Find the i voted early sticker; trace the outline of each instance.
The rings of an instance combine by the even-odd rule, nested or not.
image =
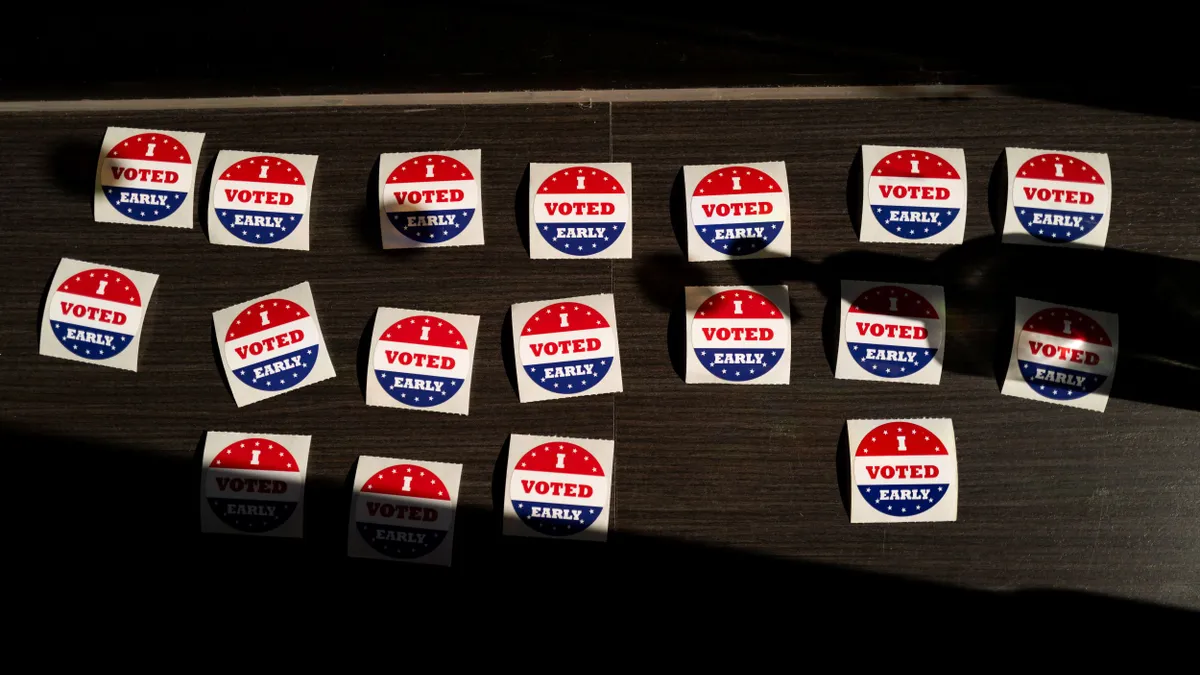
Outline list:
[[[843,280],[841,287],[840,336],[835,377],[841,379],[908,382],[939,385],[944,357],[946,307],[943,287],[913,284],[890,284]]]
[[[1008,370],[1002,389],[1003,394],[1103,412],[1108,400],[1117,359],[1118,335],[1118,315],[1110,313],[1052,304],[1018,297],[1016,301],[1016,316],[1013,348]]]
[[[278,395],[334,377],[335,373],[320,328],[309,283],[306,282],[214,313],[214,323],[222,361],[232,393],[239,407]]]
[[[142,224],[189,228],[192,224],[192,202],[198,157],[204,137],[203,133],[109,127],[103,139],[99,159],[93,205],[95,222]]]
[[[611,514],[611,499],[614,450],[613,441],[513,434],[510,438],[504,512],[503,533],[507,535],[599,541],[606,540]]]
[[[1107,153],[1068,152],[1019,148],[1005,148],[1009,190],[1003,233],[1004,242],[1055,245],[1078,245],[1104,248],[1106,243],[1111,211],[1112,179]]]
[[[519,400],[525,402],[622,391],[622,380],[613,294],[599,294],[548,301],[520,303],[512,305],[513,337],[516,359]]]
[[[957,499],[958,485],[956,452],[953,426],[950,419],[904,419],[900,420],[847,420],[851,471],[851,523],[867,523],[955,521],[957,517]]]
[[[303,511],[304,487],[311,436],[207,432],[204,443],[201,485],[201,532],[210,533],[246,534],[298,538],[303,536]]]
[[[867,145],[862,147],[863,169],[863,200],[859,241],[893,243],[961,244],[964,238],[967,193],[965,155],[962,149]]]
[[[610,258],[630,258],[632,254],[631,209],[631,163],[561,164],[534,164],[530,166],[530,198],[529,202],[530,254],[533,259]]]
[[[309,250],[309,206],[317,159],[314,155],[280,154],[222,150],[215,160],[207,215],[210,242],[216,244],[303,250]]]
[[[687,335],[686,383],[767,384],[789,384],[791,364],[790,304],[787,286],[738,287],[690,287],[685,289]]]
[[[375,319],[368,368],[371,375],[368,379],[366,399],[368,405],[404,408],[462,414],[469,414],[470,388],[479,318],[475,316],[404,309],[379,308]]]
[[[380,156],[379,187],[379,203],[382,240],[384,249],[448,246],[484,245],[481,191],[481,150],[458,150],[420,153],[386,153]]]
[[[454,523],[462,465],[438,462],[361,456],[358,460],[353,489],[349,529],[348,554],[352,557],[405,561],[449,566],[451,562]]]
[[[60,262],[52,281],[42,316],[39,351],[41,355],[107,366],[136,372],[143,319],[158,277],[152,274],[64,258]]]
[[[786,170],[783,161],[751,164],[684,166],[684,187],[687,203],[687,252],[689,261],[707,261],[769,257],[786,257],[791,255],[791,216]]]

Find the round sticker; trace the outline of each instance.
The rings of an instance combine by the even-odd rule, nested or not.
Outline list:
[[[49,300],[48,314],[52,331],[59,342],[77,356],[93,360],[109,359],[121,353],[132,341],[141,321],[142,301],[135,283],[123,274],[105,268],[97,268],[78,273],[60,284]]]
[[[848,347],[855,363],[872,374],[887,378],[901,378],[919,371],[933,360],[941,343],[941,319],[933,305],[919,293],[899,286],[881,286],[864,291],[851,305],[847,314],[844,330]]]
[[[434,406],[450,399],[460,391],[470,368],[466,360],[468,347],[465,337],[451,322],[435,317],[419,315],[400,320],[385,330],[376,345],[374,357],[375,373],[383,389],[398,402],[420,407]]]
[[[703,241],[717,252],[732,256],[743,256],[763,250],[780,234],[790,205],[776,180],[761,170],[743,166],[729,166],[712,171],[699,181],[691,196],[690,205],[693,225]]]
[[[287,448],[276,442],[260,438],[248,438],[231,444],[212,460],[207,473],[207,501],[216,516],[225,524],[242,532],[261,533],[276,529],[290,518],[298,506],[298,499],[294,495],[299,465]]]
[[[522,367],[530,378],[542,388],[554,393],[562,394],[583,392],[593,387],[604,378],[611,368],[616,350],[616,336],[609,321],[599,311],[583,303],[572,302],[547,305],[535,312],[522,328],[519,349]]]
[[[377,552],[392,558],[409,559],[424,556],[438,547],[446,537],[453,514],[448,490],[442,481],[433,471],[416,464],[401,463],[386,468],[371,476],[361,488],[356,516],[356,527],[362,537]]]
[[[623,187],[616,178],[604,170],[580,165],[559,171],[544,180],[537,190],[533,205],[535,226],[539,234],[556,249],[571,255],[586,256],[605,251],[622,234],[629,219],[629,200]]]
[[[471,170],[456,158],[433,154],[407,160],[393,170],[388,177],[385,186],[385,211],[391,223],[401,234],[419,243],[440,243],[453,239],[466,229],[474,215],[479,202],[478,188]]]
[[[1109,198],[1108,187],[1097,169],[1079,159],[1064,153],[1046,153],[1031,158],[1017,169],[1012,188],[1012,200],[1017,218],[1026,231],[1040,240],[1055,243],[1077,240],[1092,231],[1104,217]]]
[[[707,371],[720,379],[739,382],[757,379],[776,366],[790,345],[790,333],[788,323],[779,307],[760,293],[747,290],[721,292],[710,297],[699,306],[692,321],[692,345],[695,355]]]
[[[306,184],[300,169],[285,159],[269,156],[258,156],[239,161],[225,170],[217,180],[213,193],[213,205],[220,222],[232,234],[243,241],[254,244],[269,244],[283,239],[293,232],[303,219],[308,200]]]
[[[1098,389],[1113,372],[1116,355],[1110,338],[1101,325],[1085,314],[1072,309],[1059,307],[1044,309],[1034,314],[1023,326],[1018,339],[1018,363],[1022,377],[1036,393],[1054,400],[1078,399]]]
[[[316,321],[305,308],[292,301],[275,298],[254,303],[238,315],[226,333],[224,347],[227,362],[234,375],[243,383],[256,389],[275,392],[288,389],[302,383],[316,364],[320,348],[320,338]]]
[[[902,238],[916,240],[932,237],[944,231],[958,216],[965,204],[966,190],[960,175],[950,162],[931,152],[916,150],[903,150],[886,156],[874,166],[867,187],[867,192],[873,216],[890,233]]]
[[[136,221],[151,222],[165,218],[182,206],[191,185],[193,173],[192,160],[184,144],[167,135],[158,133],[144,133],[131,136],[116,144],[105,157],[100,168],[100,183],[107,200],[121,214]]]
[[[884,514],[901,518],[914,516],[930,510],[952,489],[950,479],[954,471],[954,460],[949,456],[944,444],[934,433],[922,426],[907,422],[889,422],[876,427],[864,436],[855,453],[854,467],[855,483],[863,497],[871,507]]]
[[[599,517],[608,501],[608,484],[603,468],[598,460],[584,448],[573,443],[562,441],[536,447],[528,451],[518,461],[513,471],[509,489],[512,505],[519,518],[535,531],[552,536],[573,535],[587,528]]]

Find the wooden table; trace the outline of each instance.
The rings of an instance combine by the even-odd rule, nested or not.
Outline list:
[[[727,579],[744,591],[711,599],[745,607],[796,600],[849,617],[860,600],[945,601],[978,617],[1003,608],[1047,620],[1039,609],[1093,616],[1168,613],[1125,600],[1200,609],[1200,358],[1195,349],[1200,320],[1200,124],[1182,119],[1004,96],[970,98],[486,105],[10,113],[0,115],[0,249],[4,256],[0,304],[0,425],[15,480],[46,527],[32,528],[29,545],[49,559],[83,557],[89,586],[153,591],[161,583],[191,583],[218,569],[267,570],[327,601],[353,594],[349,585],[402,580],[412,592],[430,594],[441,580],[498,597],[508,574],[576,575],[615,600],[655,590],[694,600]],[[220,148],[320,154],[312,204],[312,251],[305,253],[209,245],[200,211],[191,230],[92,223],[91,193],[100,138],[108,125],[206,131],[197,191],[208,193],[208,168]],[[957,437],[961,492],[956,523],[850,526],[839,486],[839,442],[846,418],[953,417]],[[617,452],[614,530],[607,545],[505,540],[498,535],[498,457],[512,432],[614,438]],[[1004,145],[1109,152],[1116,187],[1107,252],[999,246],[988,212],[988,179]],[[451,571],[345,560],[349,473],[360,453],[464,464],[454,565]],[[946,372],[940,387],[835,381],[830,362],[831,301],[840,278],[943,283],[949,304]],[[198,446],[206,430],[313,434],[303,542],[198,535]],[[967,243],[958,247],[858,244],[847,209],[847,185],[858,145],[906,143],[965,148],[968,171]],[[1122,341],[1113,399],[1103,415],[999,395],[995,366],[1010,350],[1012,297],[1019,295],[1120,312]],[[511,303],[601,292],[615,293],[626,392],[521,406],[500,345],[505,314]],[[794,319],[791,387],[684,386],[673,337],[685,284],[787,283]],[[787,260],[688,265],[677,241],[679,169],[686,163],[786,160],[792,197],[793,257]],[[380,305],[481,315],[469,418],[364,406],[365,330]],[[212,331],[212,311],[303,281],[311,282],[337,378],[239,410],[222,382]],[[628,261],[530,261],[522,241],[525,168],[530,161],[632,161],[635,257]],[[411,252],[381,251],[372,170],[380,152],[481,147],[487,246]],[[38,356],[39,306],[62,256],[161,274],[148,312],[137,375]]]

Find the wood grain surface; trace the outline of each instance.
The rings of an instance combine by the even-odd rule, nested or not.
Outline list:
[[[983,99],[219,111],[122,114],[35,114],[0,116],[0,249],[4,257],[0,305],[0,420],[8,453],[19,458],[9,480],[96,506],[81,512],[25,492],[47,521],[75,523],[65,540],[36,527],[25,533],[51,561],[84,555],[97,578],[134,568],[177,580],[229,562],[287,568],[319,598],[340,597],[349,579],[449,580],[483,593],[508,573],[534,562],[616,579],[611,594],[651,585],[684,593],[710,575],[736,571],[759,601],[808,593],[831,605],[867,591],[958,600],[963,608],[1129,608],[1127,600],[1200,609],[1200,360],[1193,351],[1200,322],[1200,125],[1193,121],[1020,98]],[[220,148],[318,154],[310,253],[209,245],[200,198],[193,230],[93,223],[91,194],[100,139],[108,125],[204,131],[197,193],[207,195],[210,165]],[[496,463],[513,432],[611,438],[616,440],[615,532],[607,545],[502,540],[497,531]],[[961,490],[957,523],[850,526],[844,504],[843,422],[848,418],[944,417],[955,422]],[[999,245],[989,214],[989,179],[1005,145],[1109,152],[1115,186],[1109,250],[1077,252]],[[344,560],[349,476],[360,453],[464,464],[453,570]],[[947,363],[940,387],[833,380],[829,358],[830,310],[841,278],[945,284],[948,304]],[[198,444],[206,430],[313,434],[304,542],[198,535]],[[1104,415],[999,395],[995,365],[1010,349],[1012,297],[1019,295],[1120,312],[1122,341],[1113,399]],[[511,303],[601,292],[615,293],[626,392],[525,405],[518,403],[501,339]],[[863,143],[964,147],[969,181],[966,243],[959,247],[858,244],[847,205],[856,150]],[[794,309],[791,386],[684,386],[678,365],[679,307],[685,284],[785,283]],[[470,417],[365,407],[363,397],[364,337],[379,305],[481,315]],[[684,164],[786,160],[792,201],[793,259],[688,265],[679,243],[679,170]],[[308,280],[338,377],[243,409],[235,408],[214,350],[212,311]],[[530,161],[632,161],[634,259],[627,261],[530,261],[522,240],[524,171]],[[486,246],[399,253],[380,250],[373,170],[380,152],[482,147]],[[160,274],[147,316],[137,375],[38,356],[39,306],[62,256]]]

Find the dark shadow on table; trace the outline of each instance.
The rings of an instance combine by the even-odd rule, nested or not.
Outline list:
[[[641,608],[657,621],[687,620],[724,621],[739,617],[775,615],[788,608],[831,625],[846,625],[871,613],[937,608],[937,615],[958,624],[1033,627],[1134,624],[1166,630],[1195,625],[1196,616],[1182,610],[1067,591],[986,592],[631,533],[612,532],[606,545],[583,545],[567,541],[501,537],[493,509],[460,506],[456,515],[454,566],[449,568],[346,558],[352,474],[330,474],[311,469],[306,483],[304,540],[198,533],[198,452],[172,456],[0,427],[0,439],[16,463],[7,468],[17,476],[33,476],[43,469],[42,459],[53,456],[56,469],[52,494],[40,480],[19,481],[9,499],[27,509],[8,535],[22,584],[39,589],[29,611],[57,613],[72,603],[108,603],[128,615],[146,604],[164,604],[154,612],[155,622],[169,622],[220,608],[248,618],[256,612],[318,612],[325,620],[357,622],[365,615],[392,615],[402,606],[464,617],[512,605],[527,577],[570,583],[583,594],[556,588],[553,601],[572,607]]]
[[[1200,411],[1200,354],[1193,339],[1200,331],[1200,262],[1157,256],[1111,248],[1103,250],[1003,244],[993,235],[950,247],[932,262],[902,254],[847,251],[814,263],[799,257],[729,263],[745,284],[814,283],[829,300],[837,301],[841,279],[942,285],[945,289],[948,309],[945,368],[952,372],[995,378],[998,360],[1006,362],[1011,345],[1013,307],[1017,296],[1119,314],[1118,356],[1111,397]],[[637,270],[644,296],[670,311],[671,301],[685,286],[709,284],[705,265],[688,265],[681,256],[651,256]]]

